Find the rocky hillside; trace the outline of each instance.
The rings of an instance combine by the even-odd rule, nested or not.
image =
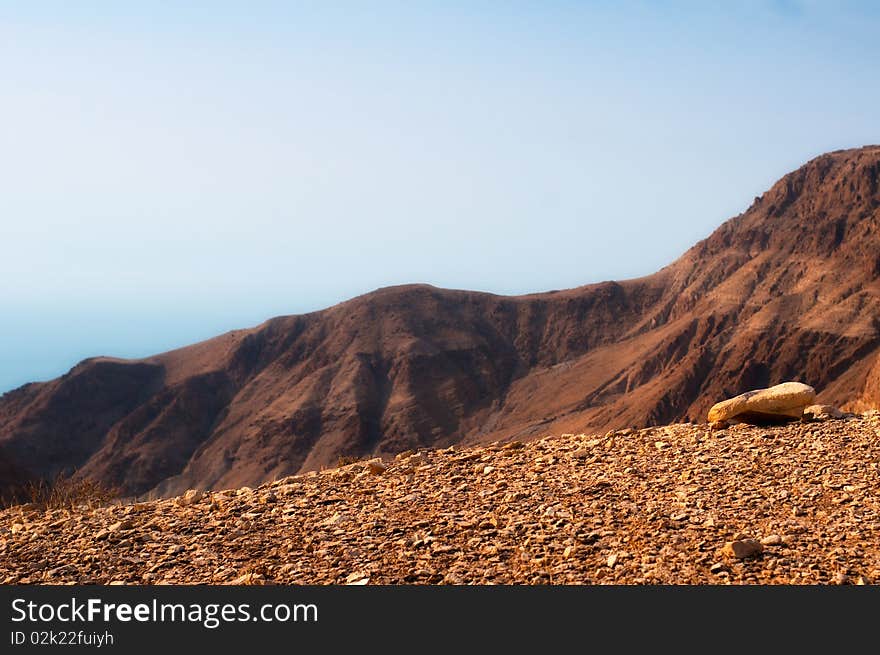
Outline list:
[[[259,487],[205,493],[192,491],[178,498],[104,507],[43,510],[25,506],[0,511],[0,580],[4,583],[209,584],[547,584],[617,583],[622,584],[869,584],[880,579],[880,411],[849,418],[762,428],[741,424],[715,432],[704,425],[683,424],[594,435],[563,435],[526,443],[515,441],[484,446],[404,453],[387,462],[373,460],[277,480]]]
[[[235,331],[196,345],[138,361],[97,358],[84,361],[58,380],[25,386],[0,397],[0,443],[8,469],[20,477],[51,478],[63,470],[101,480],[134,494],[242,486],[335,464],[341,458],[392,454],[410,449],[539,437],[549,433],[576,433],[704,419],[707,408],[721,398],[786,380],[802,380],[817,389],[820,401],[860,410],[880,406],[880,145],[822,155],[782,179],[748,208],[664,269],[648,277],[529,296],[509,297],[420,286],[389,287],[313,314],[277,318],[253,329]]]

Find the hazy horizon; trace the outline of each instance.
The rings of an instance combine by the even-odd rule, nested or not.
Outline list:
[[[243,8],[224,2],[184,7],[12,2],[0,7],[0,68],[7,82],[0,105],[0,171],[4,183],[0,302],[0,394],[27,382],[51,379],[89,356],[143,357],[277,317],[317,310],[385,285],[416,283],[508,294],[532,293],[654,273],[748,206],[780,177],[823,152],[880,143],[877,121],[880,10],[870,3],[774,2],[734,7],[701,3],[511,3],[503,8],[483,3],[288,6],[268,1]]]

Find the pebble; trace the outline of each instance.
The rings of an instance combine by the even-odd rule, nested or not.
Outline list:
[[[759,428],[741,424],[709,435],[706,425],[679,424],[608,436],[581,434],[519,444],[427,451],[400,457],[381,474],[370,475],[363,460],[329,475],[295,475],[259,487],[210,492],[194,502],[167,499],[49,512],[18,508],[0,509],[0,579],[6,584],[132,583],[149,584],[671,584],[827,584],[846,574],[846,584],[868,584],[880,578],[880,510],[875,501],[877,462],[870,454],[880,452],[880,423],[858,415],[851,419]],[[732,545],[756,541],[765,557],[737,557],[758,548]],[[809,510],[793,518],[792,507]],[[667,445],[658,457],[657,440]],[[849,502],[833,504],[845,494]]]
[[[175,499],[176,505],[184,507],[198,503],[204,496],[204,492],[195,489],[191,489],[186,491],[183,495]]]
[[[265,584],[263,577],[260,575],[249,572],[235,578],[228,583],[230,585],[261,585]]]
[[[373,475],[380,475],[386,472],[388,467],[382,462],[381,458],[376,458],[368,461],[365,465],[365,471]]]
[[[749,538],[745,538],[725,543],[722,549],[724,555],[738,559],[748,559],[760,555],[763,551],[763,547],[760,541]]]

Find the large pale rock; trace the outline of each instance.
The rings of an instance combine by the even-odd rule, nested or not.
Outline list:
[[[797,382],[786,382],[769,388],[750,391],[716,404],[709,410],[708,417],[709,422],[736,420],[744,422],[779,422],[801,418],[806,407],[815,403],[816,392],[811,386]]]

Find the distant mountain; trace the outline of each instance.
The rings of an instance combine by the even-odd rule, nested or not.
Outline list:
[[[253,329],[234,331],[208,341],[143,360],[88,359],[57,380],[27,385],[0,397],[0,488],[24,477],[49,478],[66,469],[134,492],[174,493],[190,487],[223,488],[257,484],[275,477],[336,464],[340,458],[393,453],[408,449],[538,436],[549,433],[604,431],[611,428],[703,420],[709,406],[723,397],[786,380],[802,380],[817,388],[820,400],[862,410],[880,404],[880,145],[822,155],[779,181],[744,213],[728,221],[670,265],[649,277],[513,298],[415,285],[382,289],[312,314],[275,318]]]

